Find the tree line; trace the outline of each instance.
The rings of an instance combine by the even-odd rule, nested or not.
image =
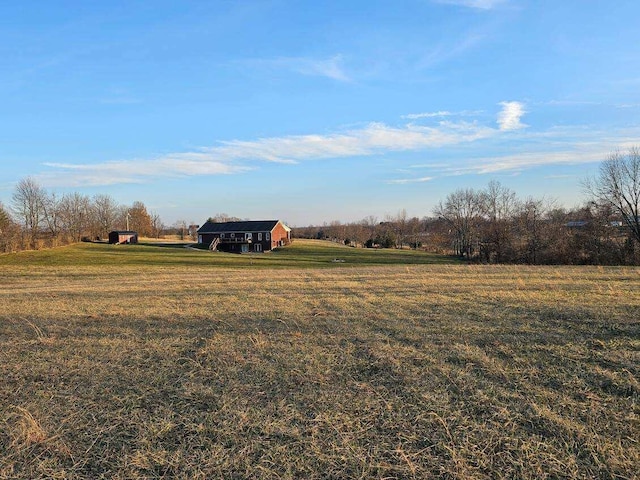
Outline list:
[[[420,218],[408,216],[405,209],[381,219],[370,215],[359,222],[343,223],[335,221],[328,224],[294,229],[294,237],[328,239],[356,247],[383,248],[413,248],[454,255],[473,261],[489,263],[564,264],[640,264],[640,149],[633,147],[627,153],[616,152],[601,164],[599,175],[585,183],[589,198],[581,207],[565,209],[549,199],[520,199],[515,192],[492,180],[485,189],[461,188],[451,193],[435,207],[431,215]],[[110,230],[135,229],[141,236],[156,237],[170,233],[196,240],[196,226],[180,220],[172,229],[165,227],[158,215],[149,211],[139,200],[130,205],[120,205],[108,195],[87,196],[76,193],[68,193],[60,196],[43,188],[33,179],[29,177],[17,183],[9,208],[0,203],[0,252],[55,246],[85,240],[105,239]],[[209,221],[240,220],[225,214],[218,214]]]
[[[461,189],[450,194],[435,210],[433,216],[407,218],[405,210],[379,220],[375,217],[368,217],[358,222],[344,223],[337,221],[322,225],[294,229],[294,237],[325,239],[356,247],[375,248],[410,248],[451,255],[483,263],[564,264],[638,264],[640,260],[640,245],[631,237],[629,229],[613,211],[590,202],[579,208],[566,209],[544,199],[519,200],[516,195],[496,182],[492,182],[485,190]],[[502,193],[497,199],[487,193],[497,191]]]
[[[602,163],[598,176],[585,182],[589,198],[582,206],[571,209],[560,207],[552,200],[531,198],[520,199],[515,192],[492,180],[486,188],[477,190],[468,188],[459,189],[451,193],[433,209],[432,216],[408,218],[405,209],[380,221],[370,216],[358,222],[342,224],[338,220],[325,225],[294,229],[296,237],[328,239],[354,246],[385,248],[416,248],[454,255],[470,260],[487,263],[564,264],[640,264],[640,150],[632,147],[628,153],[616,152]]]
[[[148,211],[142,202],[136,201],[131,205],[120,205],[111,196],[101,194],[91,197],[74,192],[61,195],[46,190],[32,178],[28,177],[18,182],[12,196],[11,203],[8,207],[0,203],[0,251],[4,252],[57,246],[84,240],[95,240],[106,239],[110,231],[128,229],[137,231],[142,236],[159,236],[163,228],[161,220],[157,214]]]

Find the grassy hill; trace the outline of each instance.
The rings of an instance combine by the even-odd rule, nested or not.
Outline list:
[[[414,264],[454,263],[456,259],[412,250],[354,248],[326,241],[298,239],[290,245],[271,252],[241,255],[190,248],[188,243],[164,243],[151,241],[133,245],[111,245],[104,243],[82,243],[46,250],[21,252],[17,254],[0,255],[0,265],[83,266],[135,265],[160,266],[190,266],[296,268],[363,265]]]
[[[0,256],[0,478],[117,479],[182,478],[417,478],[636,478],[640,461],[640,295],[640,268],[488,266],[442,263],[444,259],[410,251],[364,251],[324,243],[300,241],[289,248],[260,256],[216,254],[171,247],[82,244],[53,250]]]

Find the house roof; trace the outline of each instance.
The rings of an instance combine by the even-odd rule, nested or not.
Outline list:
[[[585,227],[589,222],[582,220],[578,221],[570,221],[565,224],[565,226],[570,228],[581,227]]]
[[[204,233],[216,233],[239,232],[270,232],[280,220],[264,220],[262,221],[247,221],[225,222],[216,223],[207,221],[203,226],[199,228],[197,232],[201,234]]]

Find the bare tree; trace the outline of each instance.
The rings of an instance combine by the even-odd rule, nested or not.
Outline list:
[[[442,202],[435,208],[434,214],[446,221],[453,231],[454,236],[453,247],[457,255],[468,258],[471,258],[474,253],[474,243],[477,242],[477,233],[479,224],[483,210],[483,200],[482,193],[471,189],[460,189],[447,196],[444,205]]]
[[[201,227],[193,221],[189,224],[188,229],[189,235],[191,240],[195,242],[196,241],[198,240],[198,229]]]
[[[176,230],[179,236],[179,240],[183,240],[187,237],[188,231],[187,222],[184,220],[179,220],[173,225]]]
[[[587,187],[599,203],[610,206],[621,216],[623,221],[630,229],[632,238],[640,244],[640,148],[636,146],[629,149],[627,153],[616,152],[612,154],[601,164],[599,174],[597,178],[588,182]]]
[[[42,211],[45,223],[51,236],[51,242],[54,246],[58,243],[58,238],[60,233],[61,225],[59,213],[60,209],[60,202],[55,193],[47,194],[43,194]]]
[[[159,239],[163,226],[162,221],[159,215],[160,214],[154,213],[156,212],[151,212],[150,216],[151,226],[151,231],[154,238]]]
[[[79,242],[89,229],[89,223],[91,210],[90,199],[86,196],[75,192],[70,194],[65,194],[60,201],[59,212],[60,217],[64,229],[72,241]]]
[[[97,195],[93,197],[92,208],[92,221],[95,225],[94,229],[97,236],[104,237],[106,238],[109,232],[115,228],[118,220],[119,210],[118,205],[113,198],[108,195]]]
[[[324,227],[325,233],[332,241],[336,242],[341,243],[345,240],[346,236],[346,225],[344,225],[338,220],[334,220]]]
[[[534,264],[540,263],[541,259],[541,255],[548,243],[548,231],[545,231],[545,218],[550,209],[543,200],[528,198],[522,205],[518,218],[519,236],[522,242],[522,259],[525,263]]]
[[[214,217],[209,217],[208,221],[214,223],[220,223],[236,221],[240,221],[242,220],[238,217],[231,216],[225,213],[217,213]]]
[[[421,246],[420,235],[422,232],[423,222],[417,217],[411,217],[407,222],[407,233],[409,241],[411,248],[416,249]]]
[[[500,263],[506,260],[513,240],[512,231],[513,219],[518,211],[519,205],[515,192],[503,186],[497,181],[491,181],[488,186],[487,190],[483,193],[483,207],[487,222],[485,232],[483,246],[483,255],[486,261]]]
[[[45,190],[31,177],[27,177],[19,182],[12,197],[12,209],[16,216],[20,218],[23,223],[24,232],[28,235],[30,247],[35,249],[37,245],[38,234],[43,220],[43,205],[46,194]]]
[[[368,239],[365,239],[365,243],[370,241],[370,244],[373,243],[373,239],[375,238],[376,234],[376,230],[379,224],[377,216],[369,215],[362,220],[361,223],[366,232],[366,236],[368,236]]]
[[[406,238],[408,234],[408,219],[406,209],[402,209],[398,211],[395,217],[389,217],[387,220],[395,224],[397,244],[398,244],[399,248],[403,248]]]

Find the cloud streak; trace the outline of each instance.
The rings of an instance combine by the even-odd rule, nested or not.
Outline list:
[[[446,117],[457,116],[464,117],[481,115],[484,112],[480,110],[465,110],[458,112],[442,111],[415,113],[404,115],[400,118],[411,120],[426,118],[433,118]]]
[[[284,163],[295,163],[302,160],[361,156],[379,153],[433,148],[474,141],[491,136],[495,133],[494,129],[469,123],[457,123],[443,122],[437,127],[430,127],[410,125],[395,128],[382,123],[371,123],[362,129],[352,130],[343,134],[290,136],[261,139],[253,141],[238,141],[224,142],[222,146],[212,147],[205,151],[227,160],[245,159]]]
[[[525,170],[538,167],[554,165],[575,165],[599,162],[606,158],[612,150],[608,147],[595,147],[588,144],[586,145],[578,145],[572,150],[568,149],[556,151],[536,152],[527,152],[504,156],[475,158],[463,164],[443,166],[439,165],[432,167],[425,165],[427,169],[440,176],[481,175],[504,173],[519,173]]]
[[[191,152],[171,154],[153,159],[141,159],[113,161],[96,164],[48,163],[43,164],[53,170],[38,175],[37,178],[49,187],[72,187],[143,183],[151,179],[163,177],[181,177],[201,175],[226,175],[247,172],[251,167],[221,162],[206,153]]]
[[[464,145],[477,144],[479,151],[496,140],[518,142],[513,148],[523,152],[503,156],[453,157],[449,162],[440,160],[406,166],[415,172],[415,177],[391,180],[386,183],[403,184],[426,182],[438,177],[461,175],[482,175],[509,172],[516,173],[527,169],[551,165],[585,164],[603,160],[610,152],[636,142],[637,132],[629,130],[613,135],[573,129],[558,131],[553,129],[536,132],[511,133],[525,127],[521,120],[525,112],[524,105],[519,102],[501,102],[502,109],[496,118],[499,128],[486,126],[475,122],[441,120],[434,126],[409,124],[397,126],[374,122],[359,128],[324,135],[316,134],[260,138],[253,140],[232,140],[186,152],[171,153],[153,158],[110,161],[93,164],[75,164],[67,162],[46,163],[47,170],[37,177],[44,186],[67,187],[93,186],[148,182],[160,178],[176,178],[241,174],[272,164],[293,165],[305,162],[329,159],[353,159],[359,161],[375,156],[384,156],[402,152],[425,152],[430,150],[462,148],[467,154],[470,150]],[[411,115],[447,117],[450,111]],[[556,139],[545,143],[544,151],[540,151],[540,140],[547,137]],[[426,176],[418,173],[420,169],[426,170]],[[600,138],[594,142],[594,135]]]
[[[352,80],[345,70],[343,56],[339,54],[326,58],[298,57],[281,57],[270,59],[255,59],[242,61],[242,63],[256,67],[265,67],[270,69],[285,70],[291,71],[300,75],[324,77],[337,81],[344,82],[351,82]]]
[[[430,181],[434,179],[434,177],[428,176],[424,177],[414,178],[402,179],[398,179],[390,180],[386,183],[393,184],[400,184],[421,183]]]
[[[471,123],[442,122],[438,127],[410,126],[394,127],[381,123],[372,123],[363,128],[330,135],[303,135],[265,138],[252,141],[237,140],[224,142],[216,146],[203,148],[195,152],[174,153],[151,159],[142,159],[114,161],[95,164],[45,163],[52,170],[37,177],[47,186],[87,186],[110,185],[118,183],[138,183],[161,177],[180,177],[202,175],[219,175],[243,173],[254,168],[256,162],[293,164],[305,161],[335,158],[347,158],[404,151],[413,151],[471,142],[495,135],[496,130]]]

